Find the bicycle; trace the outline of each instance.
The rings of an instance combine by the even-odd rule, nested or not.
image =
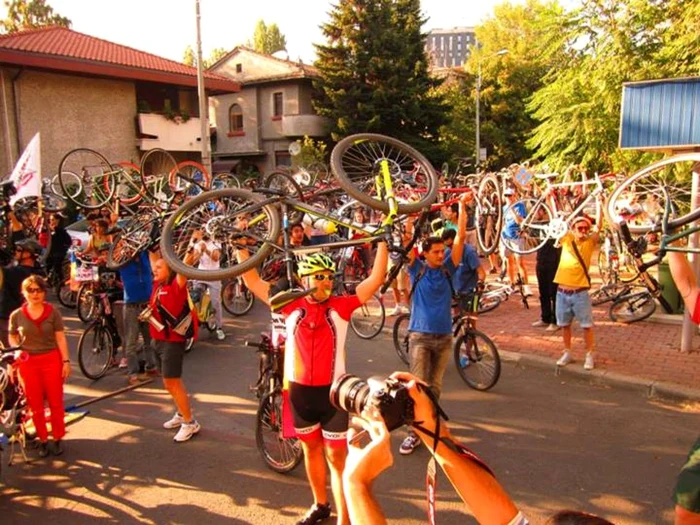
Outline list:
[[[279,473],[286,473],[292,471],[301,461],[303,454],[301,444],[296,437],[289,438],[284,436],[282,413],[283,396],[282,392],[283,370],[283,343],[275,346],[270,335],[262,334],[260,343],[245,341],[246,346],[254,347],[259,354],[259,367],[257,383],[251,389],[259,400],[255,427],[256,445],[261,456],[270,469]]]
[[[456,312],[453,316],[452,321],[454,344],[453,349],[454,359],[459,375],[468,386],[477,390],[488,390],[496,384],[500,376],[500,357],[495,343],[486,335],[476,329],[476,321],[478,317],[481,292],[469,294],[459,294],[452,305]],[[392,336],[394,347],[399,357],[404,364],[409,365],[409,336],[408,327],[410,319],[410,314],[403,314],[398,316],[394,325]]]
[[[0,348],[0,456],[4,451],[4,445],[10,443],[10,451],[8,461],[8,466],[12,466],[15,453],[15,445],[19,445],[24,461],[29,462],[26,452],[28,435],[26,425],[31,419],[24,390],[21,383],[16,366],[21,361],[27,359],[27,354],[20,349],[22,347]],[[0,474],[2,470],[2,461],[0,457]]]
[[[119,298],[115,293],[104,290],[95,294],[95,299],[97,314],[94,320],[83,332],[78,343],[78,361],[81,372],[89,379],[97,380],[103,377],[111,367],[115,367],[119,364],[116,353],[118,348],[122,343],[117,328],[116,320],[112,308],[113,301]]]
[[[334,149],[331,156],[332,168],[340,185],[357,200],[388,214],[385,224],[374,230],[369,231],[335,218],[314,207],[271,190],[262,190],[270,197],[266,198],[261,194],[232,188],[207,192],[183,204],[165,223],[160,245],[163,256],[173,270],[190,278],[200,280],[224,280],[241,274],[259,265],[274,250],[284,254],[288,264],[288,276],[291,282],[291,257],[309,251],[330,250],[390,239],[390,232],[397,214],[416,213],[434,201],[437,194],[437,176],[432,166],[419,152],[395,139],[374,134],[361,134],[344,138]],[[366,236],[356,239],[334,241],[314,246],[291,247],[289,243],[287,228],[290,222],[289,210],[332,222],[337,226],[360,232]],[[204,229],[213,239],[222,244],[222,268],[214,271],[200,270],[183,263],[192,232]],[[406,184],[402,177],[404,170],[415,170],[414,181],[423,185],[426,192],[416,193],[417,201],[396,200],[394,184],[403,189]],[[245,246],[251,256],[239,264],[235,255],[238,248]],[[284,227],[280,243],[280,207]],[[247,240],[254,240],[257,244],[252,246]]]
[[[204,325],[210,333],[217,329],[216,314],[213,306],[211,302],[211,294],[209,286],[203,282],[188,282],[189,293],[195,308],[200,324]]]
[[[232,315],[237,316],[241,316],[247,314],[252,308],[255,303],[255,297],[244,284],[243,280],[240,276],[224,282],[221,291],[221,303],[225,310]]]

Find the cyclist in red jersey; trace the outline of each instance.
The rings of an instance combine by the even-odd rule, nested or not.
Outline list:
[[[369,276],[358,285],[354,295],[333,296],[333,280],[335,276],[335,265],[328,255],[317,253],[304,256],[298,263],[297,274],[306,289],[316,288],[314,293],[292,301],[280,310],[285,319],[287,335],[285,343],[285,362],[284,371],[295,428],[303,447],[306,471],[314,498],[314,504],[297,524],[304,525],[317,523],[328,518],[331,512],[326,489],[326,461],[331,473],[331,481],[337,512],[339,525],[349,524],[349,519],[342,486],[342,474],[347,453],[348,414],[332,407],[329,398],[330,387],[334,379],[345,373],[345,341],[352,312],[371,298],[384,282],[389,251],[382,241],[378,247],[372,270]],[[259,299],[269,305],[270,283],[261,279],[256,269],[243,273],[244,283]],[[239,250],[238,261],[248,259],[247,251]]]

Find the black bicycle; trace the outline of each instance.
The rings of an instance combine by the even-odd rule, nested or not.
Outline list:
[[[78,345],[78,360],[81,371],[88,379],[97,380],[104,376],[110,367],[117,366],[116,350],[121,344],[121,339],[117,330],[116,320],[113,312],[112,303],[117,297],[117,292],[101,291],[95,295],[97,314],[94,320],[81,335]]]
[[[270,335],[262,334],[261,341],[257,343],[246,341],[245,345],[255,347],[259,355],[259,370],[257,382],[251,389],[259,400],[259,405],[256,417],[256,423],[255,434],[257,447],[267,466],[275,472],[286,473],[294,469],[300,462],[303,456],[301,445],[297,438],[285,438],[283,430],[282,410],[283,396],[282,392],[283,370],[283,345],[274,345]],[[273,323],[281,321],[273,319]]]
[[[12,466],[15,453],[15,448],[18,444],[24,460],[28,461],[26,453],[28,436],[26,426],[30,419],[30,415],[24,390],[19,379],[16,366],[22,359],[26,359],[26,354],[22,352],[21,347],[14,347],[0,350],[0,455],[4,453],[4,444],[9,444],[8,466]],[[0,458],[0,473],[4,460]]]

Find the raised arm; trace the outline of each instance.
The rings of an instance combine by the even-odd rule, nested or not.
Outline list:
[[[452,261],[455,267],[460,264],[463,252],[466,235],[467,216],[466,203],[473,201],[473,195],[469,192],[462,194],[459,200],[459,212],[457,232],[453,245],[453,248],[451,256]]]
[[[700,291],[697,284],[697,279],[692,267],[685,254],[680,252],[669,252],[668,255],[669,266],[673,280],[684,302],[686,310],[692,316],[693,316]]]
[[[388,260],[388,248],[385,242],[380,242],[377,247],[375,258],[371,273],[368,277],[358,284],[356,290],[356,294],[361,303],[364,304],[374,295],[384,282],[386,275]]]

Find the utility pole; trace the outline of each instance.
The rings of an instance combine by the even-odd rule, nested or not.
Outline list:
[[[497,52],[482,58],[478,58],[478,70],[476,84],[476,100],[475,123],[476,134],[475,141],[475,167],[477,172],[478,172],[481,160],[480,155],[480,94],[482,83],[482,74],[481,65],[483,60],[496,56],[502,56],[509,53],[509,49],[502,49]]]
[[[210,139],[208,113],[208,104],[205,91],[203,68],[200,19],[201,19],[200,8],[200,0],[196,0],[196,36],[197,40],[196,44],[197,52],[197,74],[198,92],[199,110],[201,129],[201,150],[202,164],[210,175],[212,172],[210,149]]]

